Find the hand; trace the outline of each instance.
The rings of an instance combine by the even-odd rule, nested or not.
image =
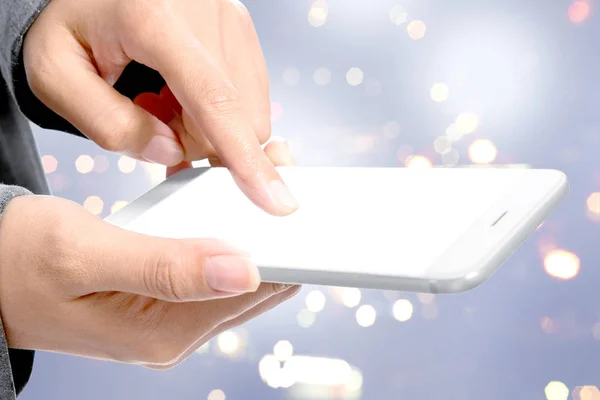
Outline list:
[[[261,147],[271,135],[269,87],[266,65],[252,21],[245,7],[237,0],[51,0],[35,21],[26,35],[24,43],[24,63],[28,81],[33,92],[44,104],[67,120],[104,149],[124,153],[137,158],[170,166],[205,158],[217,159],[230,170],[239,186],[253,202],[268,212],[277,215],[291,214],[297,207],[296,202]],[[181,109],[180,115],[164,110],[167,115],[162,121],[117,92],[112,86],[132,59],[157,71],[169,85],[164,92],[171,96],[175,110]]]
[[[0,222],[0,309],[9,347],[45,350],[130,363],[135,363],[158,369],[169,368],[181,362],[197,348],[216,335],[243,323],[269,310],[297,293],[300,287],[264,283],[260,285],[258,271],[241,252],[224,243],[209,239],[192,239],[178,240],[146,236],[118,228],[96,217],[80,206],[64,199],[42,196],[24,196],[10,201]],[[282,142],[271,142],[264,150],[276,163],[292,163],[293,159],[286,144]]]

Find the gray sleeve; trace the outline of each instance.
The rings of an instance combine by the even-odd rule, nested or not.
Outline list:
[[[0,68],[10,91],[14,93],[14,80],[15,70],[19,63],[19,59],[21,56],[21,48],[23,44],[23,37],[35,19],[47,4],[51,0],[0,0]]]
[[[47,4],[50,0],[0,0],[0,69],[11,92],[14,92],[14,80],[15,70],[19,63],[24,36],[27,30],[41,11]]]
[[[15,377],[13,377],[13,373],[11,365],[11,356],[8,349],[3,326],[0,319],[0,400],[15,400],[17,390],[22,390],[22,386],[19,384],[15,385]],[[31,192],[23,188],[15,186],[9,186],[0,184],[0,225],[1,223],[3,210],[10,200],[18,196],[27,195],[31,195]],[[30,371],[21,371],[26,372],[30,373]]]
[[[31,121],[43,128],[69,132],[81,136],[77,130],[68,122],[43,104],[33,93],[28,84],[23,62],[23,43],[25,35],[40,13],[51,0],[0,0],[0,72],[10,93],[13,97],[21,112]]]

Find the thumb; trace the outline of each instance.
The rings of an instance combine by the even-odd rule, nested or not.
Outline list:
[[[72,124],[85,135],[105,150],[126,154],[137,158],[170,166],[176,165],[184,159],[184,152],[174,132],[164,123],[118,92],[99,75],[93,61],[73,36],[54,33],[41,38],[37,35],[29,36],[24,56],[28,82],[34,94],[48,107]]]
[[[213,239],[169,239],[142,235],[110,226],[114,232],[106,232],[103,240],[96,240],[94,246],[97,251],[96,281],[91,289],[95,292],[116,291],[131,293],[174,302],[195,301],[232,296],[256,291],[260,283],[260,277],[257,267],[253,265],[246,254],[221,241]]]

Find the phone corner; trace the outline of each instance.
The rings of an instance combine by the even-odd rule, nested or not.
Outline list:
[[[445,279],[435,280],[430,281],[430,291],[435,294],[457,294],[466,292],[476,288],[483,284],[488,278],[482,274],[479,274],[475,276],[471,276],[468,274],[461,277]]]
[[[556,183],[557,188],[567,188],[568,191],[569,182],[568,177],[564,171],[556,169],[547,169],[546,171],[550,174],[551,174],[553,179]]]

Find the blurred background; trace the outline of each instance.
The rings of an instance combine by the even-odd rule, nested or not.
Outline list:
[[[600,369],[600,131],[600,18],[597,1],[544,0],[245,0],[259,33],[271,75],[273,134],[288,139],[301,166],[359,166],[557,168],[567,172],[572,192],[559,208],[489,282],[467,293],[445,296],[308,286],[295,298],[254,321],[211,340],[181,366],[163,373],[137,367],[38,352],[32,380],[20,399],[409,399],[499,399],[600,400]],[[54,194],[77,201],[103,218],[163,180],[165,169],[103,152],[90,142],[61,133],[35,128],[43,163]]]

